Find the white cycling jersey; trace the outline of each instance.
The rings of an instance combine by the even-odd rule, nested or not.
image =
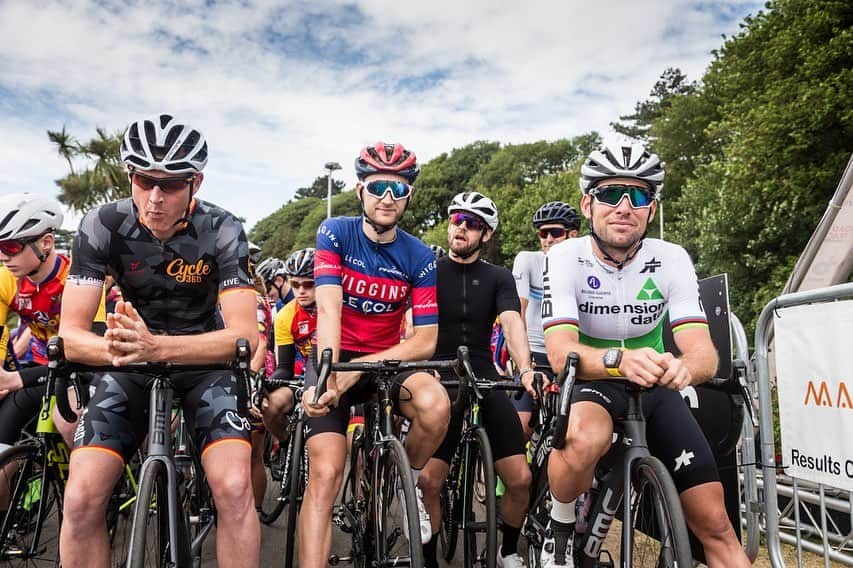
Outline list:
[[[543,291],[543,276],[545,257],[543,251],[520,251],[515,259],[512,271],[514,276],[519,297],[529,301],[524,315],[526,324],[528,341],[531,351],[545,353],[545,347],[541,316],[541,307]]]
[[[642,246],[632,261],[620,271],[604,263],[594,254],[591,236],[561,242],[550,249],[545,261],[542,318],[545,335],[556,329],[570,329],[578,332],[582,344],[598,347],[655,348],[659,353],[664,351],[662,335],[664,321],[668,321],[674,333],[688,328],[708,325],[700,299],[695,269],[686,251],[680,246],[657,239],[644,239]]]

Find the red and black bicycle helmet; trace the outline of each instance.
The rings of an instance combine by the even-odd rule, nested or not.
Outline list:
[[[374,145],[363,148],[355,161],[356,173],[359,181],[363,181],[365,177],[379,173],[395,174],[404,177],[409,184],[413,184],[419,173],[416,155],[401,144],[388,144],[378,140]]]

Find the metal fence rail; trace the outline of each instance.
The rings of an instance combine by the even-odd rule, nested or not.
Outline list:
[[[853,282],[835,286],[780,296],[772,300],[764,307],[758,321],[755,334],[755,360],[758,383],[759,407],[759,430],[761,434],[761,453],[764,527],[770,561],[774,568],[785,567],[781,549],[781,541],[797,545],[798,562],[801,563],[803,549],[823,555],[825,566],[829,568],[831,560],[853,566],[853,555],[847,553],[851,543],[851,535],[838,534],[836,525],[831,538],[827,506],[838,505],[844,512],[843,497],[830,502],[827,496],[828,488],[822,485],[816,485],[817,493],[799,488],[804,483],[793,478],[790,486],[782,485],[776,471],[774,440],[773,404],[771,396],[769,361],[769,344],[773,336],[773,314],[776,309],[800,305],[835,301],[853,297]],[[808,509],[808,526],[804,526],[804,519],[800,519],[801,501],[816,502],[819,507],[820,518],[816,520]],[[791,502],[783,510],[779,509],[779,494],[790,491]],[[818,538],[821,544],[803,540],[804,535]],[[848,493],[846,513],[850,514],[850,497]]]

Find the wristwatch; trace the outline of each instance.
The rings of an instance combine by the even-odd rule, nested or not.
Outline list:
[[[621,363],[623,352],[623,348],[611,348],[606,351],[603,357],[603,363],[608,374],[614,377],[623,377],[619,370],[619,366]]]

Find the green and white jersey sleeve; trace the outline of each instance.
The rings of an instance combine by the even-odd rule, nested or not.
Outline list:
[[[543,288],[544,253],[540,251],[521,251],[516,258],[512,269],[519,297],[529,301],[524,315],[528,340],[531,351],[545,353],[545,348],[541,317],[541,307]]]
[[[663,353],[662,325],[669,324],[674,334],[691,327],[707,326],[707,320],[700,300],[695,270],[687,252],[680,246],[656,239],[645,239],[641,249],[629,265],[619,270],[600,261],[593,253],[591,236],[567,240],[552,247],[546,257],[543,282],[542,321],[545,335],[556,329],[570,329],[578,332],[582,344],[599,347],[623,346],[629,348],[650,347]]]

